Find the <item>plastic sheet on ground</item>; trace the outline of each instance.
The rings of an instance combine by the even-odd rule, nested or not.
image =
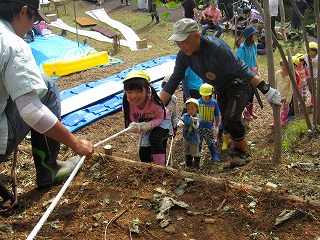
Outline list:
[[[96,52],[96,50],[91,47],[87,45],[81,44],[58,35],[52,34],[51,35],[41,36],[36,36],[34,42],[29,43],[31,48],[37,64],[41,72],[43,72],[41,65],[46,62],[52,61],[54,60],[77,56],[81,56],[85,55],[89,52]],[[108,65],[123,63],[123,61],[109,56],[110,62]]]

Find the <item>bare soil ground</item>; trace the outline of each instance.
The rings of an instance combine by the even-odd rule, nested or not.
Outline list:
[[[206,149],[201,158],[201,170],[195,173],[185,168],[181,130],[173,141],[173,165],[169,167],[161,167],[150,164],[139,163],[137,148],[138,135],[130,133],[126,133],[109,142],[112,146],[112,156],[105,154],[103,147],[98,147],[94,157],[87,160],[37,235],[36,239],[169,239],[195,239],[199,240],[216,239],[277,239],[281,240],[292,239],[320,239],[319,219],[320,215],[319,159],[320,155],[319,136],[303,135],[294,148],[284,152],[281,164],[273,165],[271,161],[273,152],[274,140],[273,132],[269,125],[272,121],[272,111],[265,101],[263,111],[254,105],[259,118],[251,122],[246,122],[248,139],[251,143],[252,162],[243,167],[229,171],[222,171],[222,164],[230,158],[230,151],[222,152],[220,142],[217,145],[221,163],[212,163]],[[19,207],[10,214],[0,214],[0,239],[25,239],[30,233],[60,189],[62,185],[40,190],[36,188],[34,168],[28,138],[21,145],[18,158],[18,191]],[[96,143],[124,129],[122,112],[119,112],[98,120],[78,131],[74,134]],[[125,64],[99,68],[60,78],[57,82],[61,90],[73,87],[83,83],[111,76],[133,65],[128,58]],[[4,183],[9,184],[11,161],[1,164],[0,172]],[[290,166],[292,162],[312,162],[317,165],[308,171]],[[291,211],[292,216],[277,225],[277,218],[282,214]],[[74,154],[63,146],[60,158],[64,159]],[[274,191],[264,188],[268,181],[278,185],[278,190]],[[182,92],[178,90],[176,94],[179,100],[179,108],[181,113],[182,99]],[[266,71],[261,74],[266,77]]]

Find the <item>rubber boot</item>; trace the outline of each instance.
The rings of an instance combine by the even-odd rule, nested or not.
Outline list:
[[[282,111],[280,117],[281,121],[281,125],[284,126],[288,115],[288,111]]]
[[[158,24],[160,22],[159,17],[157,14],[156,17],[155,15],[156,20],[155,24]]]
[[[210,146],[209,148],[210,154],[211,152],[212,161],[216,162],[220,161],[220,160],[217,154],[216,153],[216,147],[214,146]]]
[[[191,155],[185,155],[185,160],[187,168],[188,167],[192,167],[192,161],[193,159]]]
[[[229,134],[222,134],[223,142],[222,146],[222,150],[227,150],[228,149],[229,141]]]
[[[253,118],[249,112],[249,104],[248,106],[247,104],[246,109],[243,114],[245,119],[247,119],[249,121],[253,121]]]
[[[259,118],[258,117],[254,111],[253,108],[253,103],[249,104],[249,105],[248,109],[251,116],[255,119]]]
[[[44,136],[33,130],[31,130],[31,138],[32,150],[34,162],[36,169],[36,181],[39,188],[49,187],[57,184],[62,182],[67,179],[74,169],[78,163],[81,157],[76,156],[69,159],[65,161],[61,161],[57,160],[58,155],[60,147],[60,143],[50,138]]]
[[[153,160],[153,164],[154,163],[161,166],[165,166],[166,159],[166,155],[164,154],[153,154],[152,156]]]
[[[232,160],[224,164],[223,168],[226,169],[232,169],[237,167],[244,166],[246,163],[246,159],[248,152],[248,147],[246,139],[245,138],[240,141],[231,140],[233,145],[233,156]]]
[[[194,157],[194,169],[198,171],[200,168],[200,157]]]
[[[152,18],[151,22],[155,21],[154,20],[154,15],[152,13],[151,18]]]

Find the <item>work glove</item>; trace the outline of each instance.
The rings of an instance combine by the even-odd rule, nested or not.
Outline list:
[[[184,126],[184,122],[181,120],[179,120],[177,124],[178,127],[183,127]]]
[[[272,103],[277,105],[281,105],[281,96],[279,91],[275,89],[270,87],[270,89],[268,91],[265,95],[266,98],[269,103]]]
[[[217,137],[219,132],[219,128],[218,127],[214,127],[214,136]]]
[[[147,122],[141,122],[140,125],[140,132],[145,133],[151,130],[151,123]]]
[[[135,122],[131,122],[128,127],[129,127],[131,132],[135,132],[136,133],[140,131],[140,124]]]
[[[198,120],[198,119],[197,115],[196,117],[190,116],[194,124],[197,124]]]

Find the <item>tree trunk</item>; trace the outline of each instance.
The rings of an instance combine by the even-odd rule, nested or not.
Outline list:
[[[253,0],[253,2],[262,16],[264,20],[265,37],[266,45],[266,51],[268,62],[268,75],[269,83],[274,89],[275,85],[275,73],[272,42],[271,19],[269,5],[269,0],[263,0],[264,11],[261,7],[257,0]],[[273,112],[274,119],[275,139],[274,152],[272,160],[273,164],[278,164],[281,162],[282,144],[282,129],[280,121],[280,112],[281,106],[275,105],[276,104],[271,104]]]
[[[300,12],[297,7],[296,3],[294,0],[290,0],[295,12],[297,12],[296,13],[301,21],[302,24],[303,36],[305,44],[306,44],[307,50],[309,50],[309,43],[307,35],[305,22],[305,18]],[[300,104],[300,106],[302,109],[303,114],[305,118],[308,129],[312,129],[312,127],[307,110],[305,102],[299,98]],[[301,97],[301,94],[300,95]]]

